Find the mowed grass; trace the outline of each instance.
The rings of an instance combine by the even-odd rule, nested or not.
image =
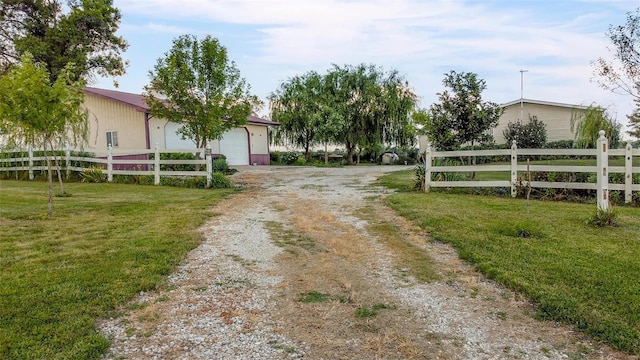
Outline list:
[[[185,256],[188,251],[198,245],[202,238],[197,229],[212,213],[206,210],[229,194],[230,190],[205,190],[118,184],[66,184],[66,189],[73,197],[54,198],[54,218],[47,218],[46,182],[1,181],[0,189],[0,359],[97,359],[108,349],[109,343],[96,329],[96,320],[115,315],[117,309],[141,291],[153,289],[163,283],[165,277]]]
[[[486,196],[442,193],[399,192],[388,198],[388,203],[402,215],[410,219],[430,233],[432,239],[448,243],[457,248],[461,257],[469,261],[489,277],[528,296],[537,306],[537,315],[542,319],[568,323],[600,340],[608,341],[615,348],[640,355],[640,208],[617,207],[619,227],[599,228],[586,224],[586,220],[595,214],[596,204],[531,201],[527,209],[527,200]],[[402,186],[413,173],[405,171],[383,177],[381,183]],[[525,233],[531,236],[520,237]]]

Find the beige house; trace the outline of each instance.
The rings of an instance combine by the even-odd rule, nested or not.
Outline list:
[[[106,150],[109,143],[118,150],[137,149],[154,149],[156,145],[161,149],[188,149],[195,148],[195,144],[189,139],[183,140],[176,132],[182,125],[162,119],[152,117],[142,95],[117,91],[86,87],[85,92],[85,105],[89,112],[89,124],[90,130],[88,149],[97,153]],[[213,155],[224,154],[229,165],[247,165],[251,164],[264,165],[270,165],[268,131],[268,127],[278,125],[274,122],[249,115],[247,124],[231,130],[224,134],[221,140],[215,140],[210,143]],[[131,157],[136,158],[138,154],[132,151]]]
[[[573,114],[583,112],[588,106],[575,105],[527,99],[519,99],[503,104],[504,112],[499,121],[497,127],[493,129],[493,135],[496,143],[501,144],[505,142],[503,131],[507,128],[507,124],[519,121],[528,122],[530,118],[534,117],[546,124],[547,136],[547,142],[553,142],[563,140],[573,140],[575,134],[571,130],[570,122]]]

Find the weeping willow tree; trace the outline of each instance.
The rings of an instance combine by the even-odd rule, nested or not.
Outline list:
[[[573,111],[570,124],[571,130],[575,135],[574,147],[579,148],[595,148],[600,130],[605,130],[605,136],[609,141],[609,146],[613,148],[617,147],[621,140],[621,124],[616,121],[606,110],[608,109],[593,105],[583,111]]]
[[[271,119],[280,123],[274,138],[277,145],[286,143],[302,147],[307,155],[311,146],[329,143],[343,145],[346,150],[348,163],[353,163],[356,152],[363,149],[380,148],[382,144],[401,146],[413,145],[416,133],[411,116],[417,102],[417,97],[402,76],[395,71],[386,72],[382,69],[373,65],[360,64],[356,66],[341,66],[335,65],[324,75],[313,72],[291,78],[270,96]]]

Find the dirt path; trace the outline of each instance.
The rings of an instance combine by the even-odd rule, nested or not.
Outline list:
[[[207,241],[193,251],[161,291],[141,295],[122,318],[106,320],[100,329],[114,340],[110,358],[143,359],[211,359],[215,358],[248,359],[283,358],[337,359],[634,359],[599,344],[593,344],[565,326],[533,320],[531,306],[514,294],[486,281],[458,258],[453,250],[444,244],[430,243],[427,235],[394,214],[382,201],[389,191],[371,185],[375,178],[394,167],[309,168],[247,167],[232,177],[247,190],[218,205],[215,210],[218,214],[203,229]],[[431,281],[417,280],[403,262],[407,252],[417,249],[435,271]]]

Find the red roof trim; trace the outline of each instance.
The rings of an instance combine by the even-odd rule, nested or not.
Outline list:
[[[85,87],[84,92],[90,94],[95,95],[100,97],[118,102],[128,106],[134,107],[137,111],[148,113],[149,108],[141,94],[128,93],[119,91],[102,89],[89,87]],[[279,123],[251,115],[247,119],[249,124],[259,125],[274,126],[280,125]]]

